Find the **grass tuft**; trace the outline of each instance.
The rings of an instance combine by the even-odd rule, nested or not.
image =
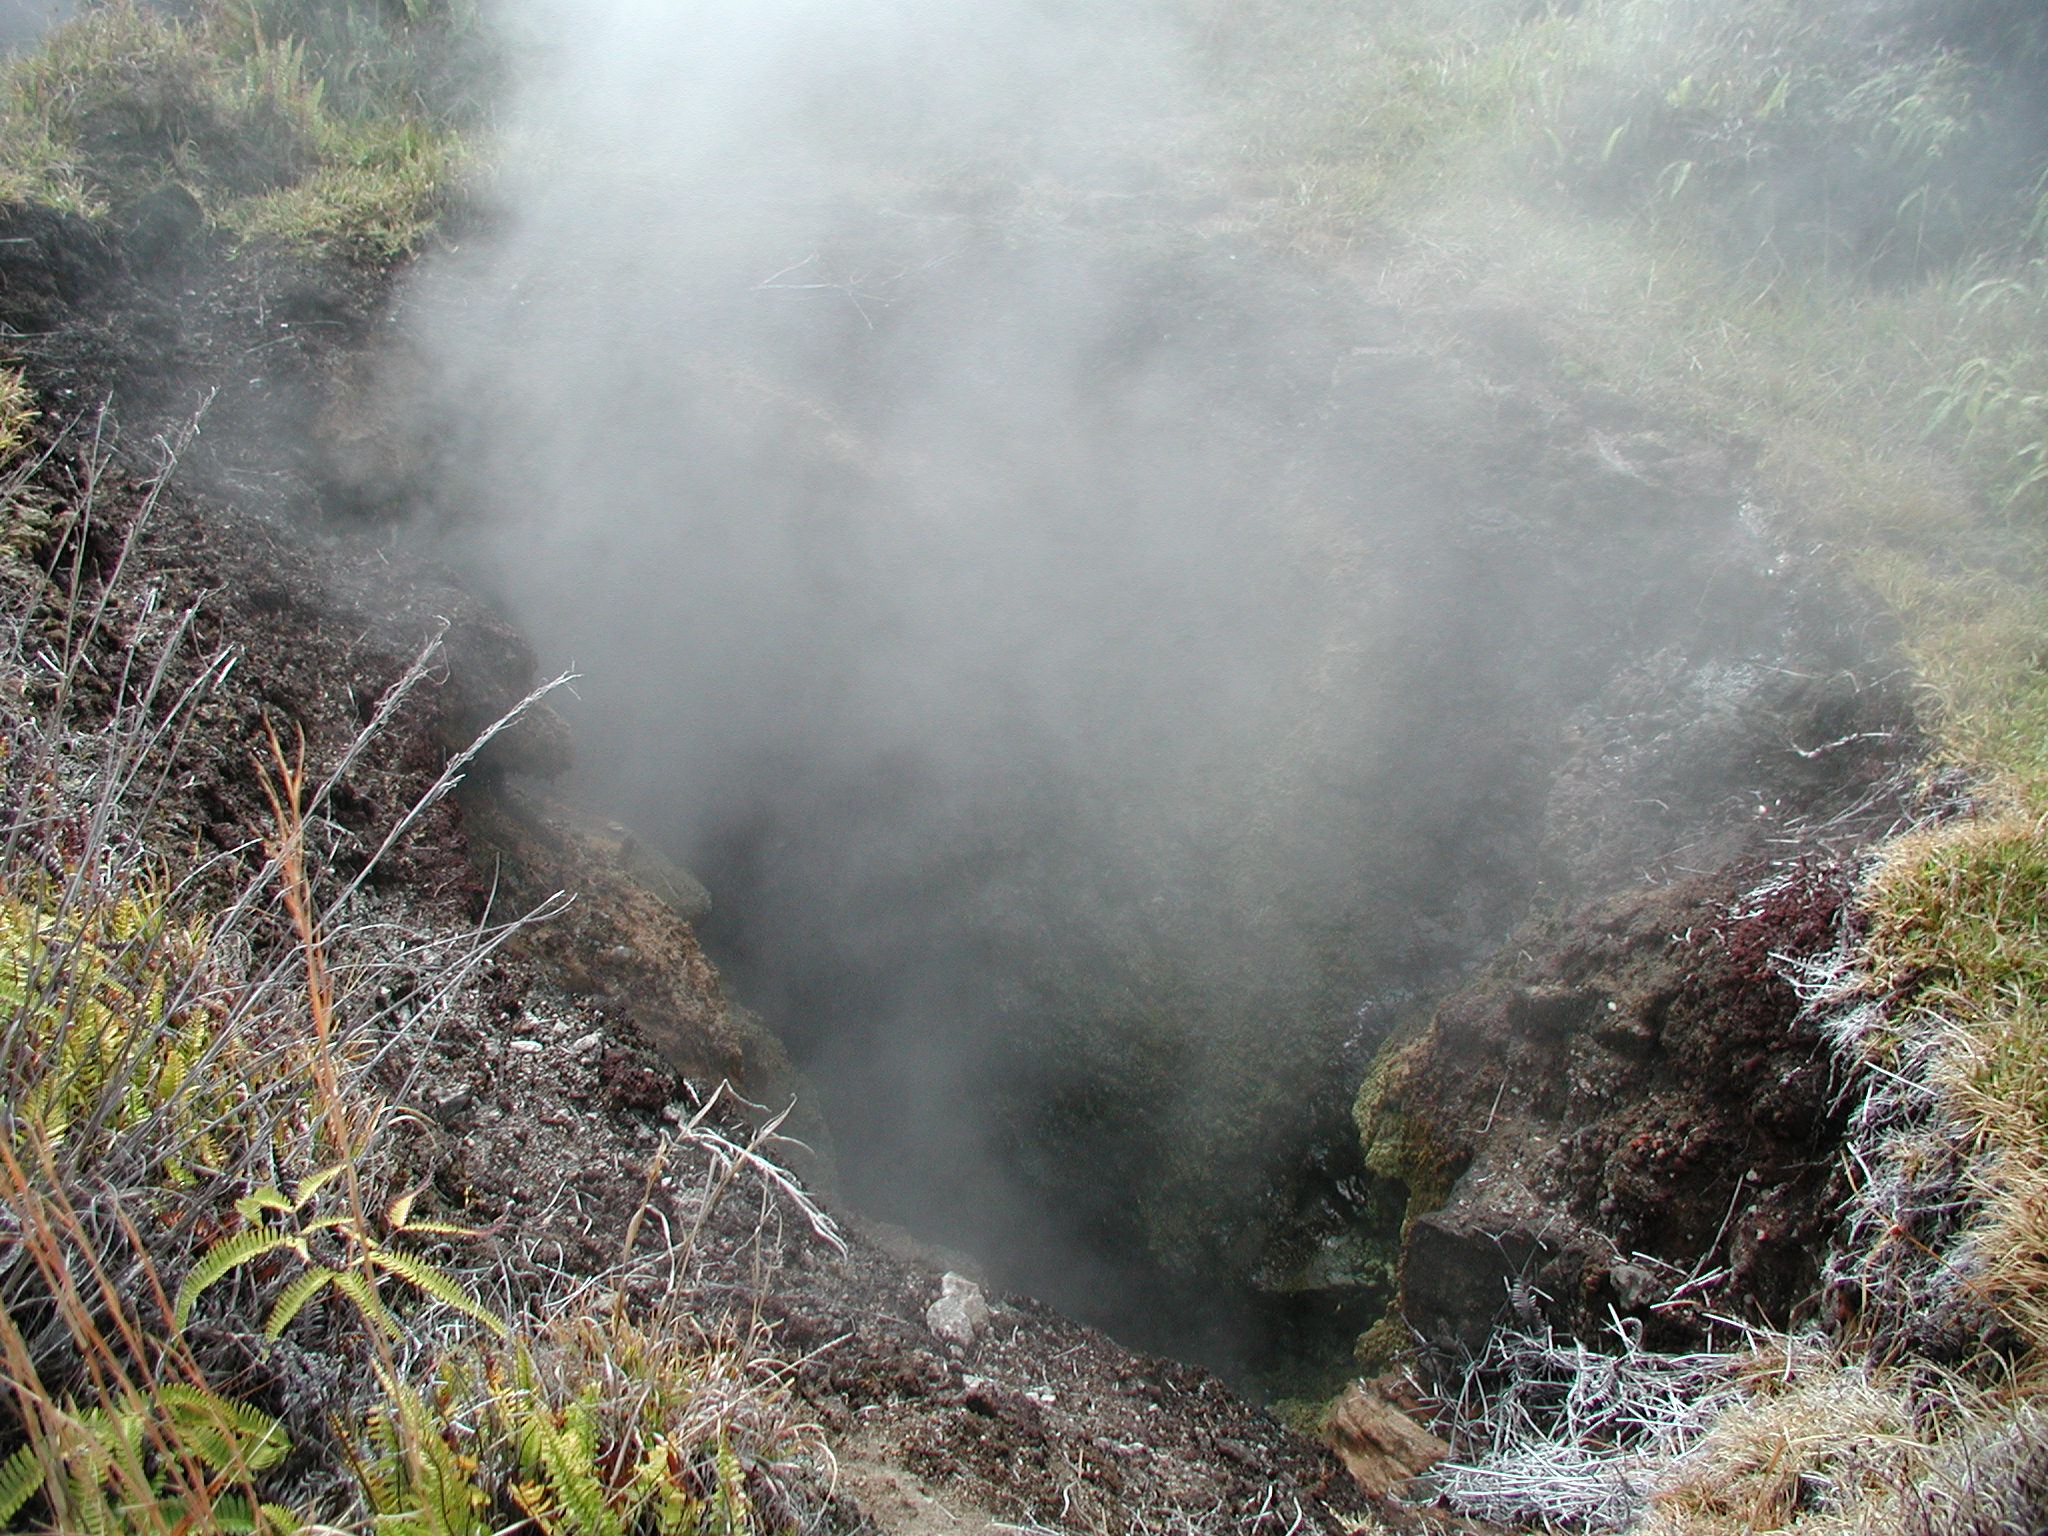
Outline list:
[[[330,0],[206,0],[182,20],[130,0],[103,0],[53,31],[43,46],[0,65],[0,200],[37,202],[125,225],[144,224],[171,190],[195,200],[206,218],[238,238],[277,241],[312,255],[382,263],[421,249],[464,163],[463,135],[483,120],[496,69],[481,21],[469,7],[418,4],[397,15],[387,7]]]

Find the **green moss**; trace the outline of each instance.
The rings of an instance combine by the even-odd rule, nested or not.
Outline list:
[[[1389,1307],[1386,1313],[1359,1337],[1354,1347],[1354,1359],[1361,1374],[1374,1375],[1391,1367],[1408,1351],[1412,1343],[1412,1336],[1397,1304]]]
[[[1313,1440],[1320,1439],[1326,1424],[1330,1405],[1325,1401],[1296,1398],[1281,1398],[1266,1404],[1268,1412],[1281,1423],[1305,1438]]]
[[[1360,1138],[1361,1153],[1368,1171],[1405,1189],[1407,1196],[1393,1248],[1396,1264],[1410,1226],[1417,1217],[1442,1207],[1467,1159],[1432,1130],[1418,1106],[1409,1101],[1416,1079],[1436,1045],[1434,1023],[1420,1028],[1395,1033],[1379,1050],[1354,1101],[1353,1116]],[[1357,1339],[1353,1352],[1361,1370],[1383,1369],[1407,1348],[1410,1340],[1397,1295],[1385,1314]]]
[[[1362,1157],[1368,1170],[1382,1178],[1397,1181],[1409,1192],[1406,1221],[1443,1203],[1460,1170],[1461,1157],[1432,1132],[1423,1119],[1402,1103],[1413,1077],[1426,1060],[1433,1043],[1433,1030],[1427,1027],[1419,1032],[1392,1037],[1376,1056],[1354,1102],[1353,1117],[1359,1133]]]

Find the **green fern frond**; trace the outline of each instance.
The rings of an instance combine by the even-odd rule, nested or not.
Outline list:
[[[42,1486],[45,1478],[45,1469],[32,1443],[25,1443],[0,1463],[0,1524],[10,1520]]]
[[[406,1228],[411,1208],[418,1198],[430,1185],[431,1180],[420,1184],[394,1198],[386,1208],[386,1219],[388,1226],[394,1230],[402,1230]]]
[[[300,1181],[294,1189],[293,1209],[303,1210],[325,1186],[348,1170],[347,1162],[339,1162],[316,1171]]]
[[[306,1257],[303,1239],[297,1234],[264,1227],[257,1227],[219,1240],[209,1248],[185,1278],[178,1291],[173,1310],[173,1326],[181,1330],[187,1325],[193,1305],[203,1293],[233,1270],[271,1252],[289,1248]]]
[[[379,1372],[388,1401],[368,1414],[366,1454],[350,1454],[353,1469],[382,1531],[403,1533],[407,1536],[485,1536],[487,1500],[473,1478],[474,1464],[451,1444],[449,1422],[438,1403],[429,1404],[416,1390]]]
[[[596,1463],[587,1412],[579,1424],[574,1404],[558,1412],[534,1397],[518,1401],[502,1397],[498,1405],[502,1412],[513,1416],[512,1430],[524,1477],[511,1488],[520,1507],[546,1531],[564,1536],[624,1536],[626,1528],[610,1506],[605,1482]]]
[[[279,1338],[304,1307],[323,1289],[338,1278],[337,1272],[325,1265],[313,1264],[289,1284],[276,1300],[265,1322],[264,1331],[269,1338]]]
[[[213,1499],[208,1514],[210,1522],[218,1531],[236,1536],[254,1536],[258,1529],[257,1519],[246,1496],[238,1494],[223,1494]],[[191,1512],[187,1511],[188,1525]]]
[[[295,1208],[274,1184],[266,1183],[258,1186],[234,1202],[234,1209],[250,1223],[262,1223],[265,1211],[288,1214]]]
[[[288,1455],[292,1442],[280,1423],[262,1410],[194,1386],[171,1384],[157,1388],[156,1400],[181,1447],[191,1451],[213,1472],[254,1473],[274,1467]]]
[[[220,1532],[251,1536],[293,1536],[307,1529],[305,1520],[295,1511],[283,1505],[265,1502],[252,1507],[246,1494],[223,1494],[214,1500],[209,1513],[212,1526]],[[182,1517],[186,1530],[192,1526],[190,1510],[166,1508],[165,1529],[177,1531]]]
[[[362,1270],[336,1270],[331,1284],[352,1302],[367,1323],[390,1338],[396,1338],[400,1331],[395,1319],[379,1296],[372,1282]]]
[[[481,1323],[500,1338],[508,1336],[509,1326],[456,1279],[414,1255],[395,1250],[379,1248],[368,1254],[369,1262],[407,1282],[427,1295]]]
[[[744,1536],[753,1530],[752,1507],[745,1486],[745,1468],[727,1442],[721,1437],[715,1452],[717,1490],[716,1505],[720,1536]]]
[[[370,1410],[365,1419],[368,1455],[350,1454],[351,1466],[373,1515],[386,1516],[400,1513],[403,1442],[393,1421],[393,1410],[380,1406]]]
[[[485,1236],[485,1230],[463,1224],[436,1219],[409,1220],[400,1230],[409,1235],[430,1235],[473,1239]]]

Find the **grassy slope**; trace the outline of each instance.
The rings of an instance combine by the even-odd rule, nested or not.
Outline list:
[[[1870,1313],[1787,1390],[1757,1391],[1667,1483],[1649,1520],[1660,1531],[1970,1528],[2027,1483],[2048,1348],[2048,685],[2048,222],[2042,144],[2015,139],[2009,93],[2038,87],[2044,32],[2013,7],[2002,48],[1967,58],[1921,30],[1858,30],[1833,9],[1780,0],[1703,7],[1597,0],[1568,9],[1250,1],[1200,19],[1218,84],[1236,104],[1244,180],[1266,226],[1311,252],[1370,258],[1380,282],[1423,313],[1474,301],[1517,307],[1541,328],[1564,375],[1751,438],[1760,446],[1759,500],[1782,542],[1821,551],[1896,624],[1942,758],[1976,777],[1982,813],[1880,850],[1862,894],[1870,935],[1828,994],[1848,1048],[1909,1101],[1865,1117],[1859,1251],[1836,1266],[1864,1283]],[[1989,1345],[1909,1384],[1898,1360],[1905,1308],[1945,1291],[1987,1309]],[[1956,1167],[1940,1182],[1918,1170],[1953,1150]]]
[[[441,211],[464,156],[465,134],[481,123],[490,65],[475,21],[439,5],[422,6],[419,24],[384,22],[384,9],[340,0],[265,0],[203,5],[183,21],[124,1],[90,9],[54,33],[41,50],[11,61],[0,81],[0,196],[66,207],[131,231],[163,218],[203,219],[241,239],[269,239],[311,254],[387,260],[416,251]]]
[[[158,803],[200,711],[235,696],[233,649],[193,661],[195,613],[170,614],[134,543],[156,490],[134,491],[98,436],[39,429],[18,375],[0,366],[0,802],[0,1218],[0,1527],[165,1534],[343,1528],[479,1535],[535,1517],[552,1530],[756,1531],[789,1517],[788,1475],[817,1449],[758,1333],[666,1308],[569,1306],[590,1287],[571,1275],[531,1295],[477,1252],[476,1233],[397,1180],[414,1111],[373,1080],[377,1061],[445,1015],[480,1006],[465,990],[505,933],[419,915],[409,932],[357,922],[323,849],[323,762],[309,770],[273,736],[270,835],[237,858],[163,845]],[[155,236],[270,245],[276,258],[383,266],[418,250],[446,208],[489,87],[490,50],[460,3],[357,4],[357,0],[227,0],[190,7],[182,21],[120,2],[93,9],[0,70],[0,199],[49,203],[98,222],[143,262]],[[322,1371],[318,1406],[291,1402],[277,1352]],[[380,714],[344,756],[379,751]],[[386,710],[426,674],[425,656]]]

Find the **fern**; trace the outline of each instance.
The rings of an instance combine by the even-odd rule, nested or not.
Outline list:
[[[411,1536],[483,1536],[489,1529],[486,1498],[474,1480],[475,1462],[457,1450],[443,1392],[430,1404],[415,1388],[379,1373],[388,1402],[370,1413],[366,1422],[367,1444],[362,1453],[351,1453],[353,1468],[381,1531]]]
[[[501,1338],[508,1333],[507,1324],[455,1278],[409,1251],[392,1246],[393,1239],[415,1235],[476,1236],[474,1230],[454,1223],[412,1220],[411,1208],[421,1189],[402,1195],[387,1207],[382,1235],[358,1215],[346,1211],[314,1216],[317,1197],[349,1167],[345,1161],[322,1169],[300,1181],[289,1199],[273,1184],[261,1184],[235,1202],[235,1208],[252,1226],[214,1242],[180,1285],[174,1308],[174,1324],[184,1328],[200,1295],[235,1270],[268,1254],[289,1249],[306,1266],[279,1294],[266,1318],[265,1333],[277,1338],[321,1291],[330,1287],[349,1299],[367,1324],[391,1338],[397,1335],[397,1323],[377,1292],[374,1275],[381,1271],[477,1322]],[[349,1247],[351,1257],[339,1266],[314,1259],[310,1239],[325,1232]]]
[[[240,1494],[224,1494],[215,1501],[210,1512],[213,1525],[219,1531],[237,1536],[292,1536],[307,1529],[305,1523],[295,1511],[274,1503],[262,1503],[252,1507],[247,1497]],[[171,1530],[179,1527],[173,1521]]]
[[[377,1248],[368,1253],[369,1262],[414,1286],[423,1293],[480,1323],[500,1338],[506,1337],[509,1331],[506,1323],[452,1277],[413,1254],[389,1248]]]
[[[0,1524],[10,1520],[42,1485],[46,1472],[33,1443],[27,1443],[19,1447],[0,1464]]]
[[[216,962],[206,925],[173,923],[161,893],[145,886],[81,909],[0,895],[0,1010],[25,1048],[22,1075],[11,1085],[15,1108],[10,1133],[18,1146],[30,1138],[89,1157],[135,1126],[152,1125],[150,1156],[167,1183],[188,1186],[201,1168],[218,1166],[248,1128],[240,1122],[248,1085],[238,1069],[245,1042],[218,1032],[222,1013],[210,974]]]
[[[289,1248],[306,1257],[305,1241],[298,1233],[266,1227],[256,1227],[223,1238],[210,1246],[181,1283],[174,1303],[173,1326],[182,1331],[188,1324],[193,1306],[204,1292],[234,1270],[266,1254]]]
[[[279,1464],[289,1452],[291,1442],[279,1422],[255,1407],[191,1385],[170,1384],[158,1388],[154,1398],[167,1424],[176,1432],[179,1445],[198,1457],[211,1471],[236,1473],[265,1471]]]
[[[261,1410],[194,1385],[165,1384],[123,1408],[68,1407],[31,1425],[31,1439],[0,1463],[0,1521],[11,1521],[34,1494],[45,1494],[56,1528],[117,1536],[173,1528],[258,1533],[297,1531],[302,1524],[296,1514],[279,1504],[253,1504],[246,1495],[218,1491],[221,1481],[247,1482],[287,1457],[291,1441],[279,1423]],[[210,1475],[198,1486],[172,1475],[180,1466]],[[50,1482],[50,1469],[59,1469],[58,1481]]]
[[[336,1271],[333,1286],[353,1302],[365,1322],[388,1338],[396,1338],[399,1334],[397,1322],[378,1294],[371,1278],[359,1269]]]
[[[246,1221],[260,1224],[265,1218],[265,1213],[290,1214],[296,1207],[273,1185],[267,1183],[257,1187],[234,1202],[234,1208]]]
[[[671,1322],[650,1330],[616,1315],[561,1327],[544,1355],[524,1343],[489,1370],[479,1421],[512,1462],[506,1484],[516,1506],[547,1536],[757,1536],[769,1528],[748,1481],[758,1463],[745,1444],[762,1433],[750,1421],[770,1400],[744,1386],[744,1349]],[[633,1384],[630,1393],[617,1391],[621,1378]]]
[[[540,1444],[549,1488],[569,1521],[559,1528],[576,1536],[624,1536],[623,1527],[610,1507],[605,1482],[596,1466],[597,1434],[592,1405],[595,1389],[590,1388],[562,1411],[559,1428],[551,1427],[542,1433]]]
[[[313,1264],[289,1284],[276,1300],[265,1322],[264,1331],[269,1338],[279,1338],[297,1315],[319,1292],[338,1278],[338,1272],[324,1265]]]

